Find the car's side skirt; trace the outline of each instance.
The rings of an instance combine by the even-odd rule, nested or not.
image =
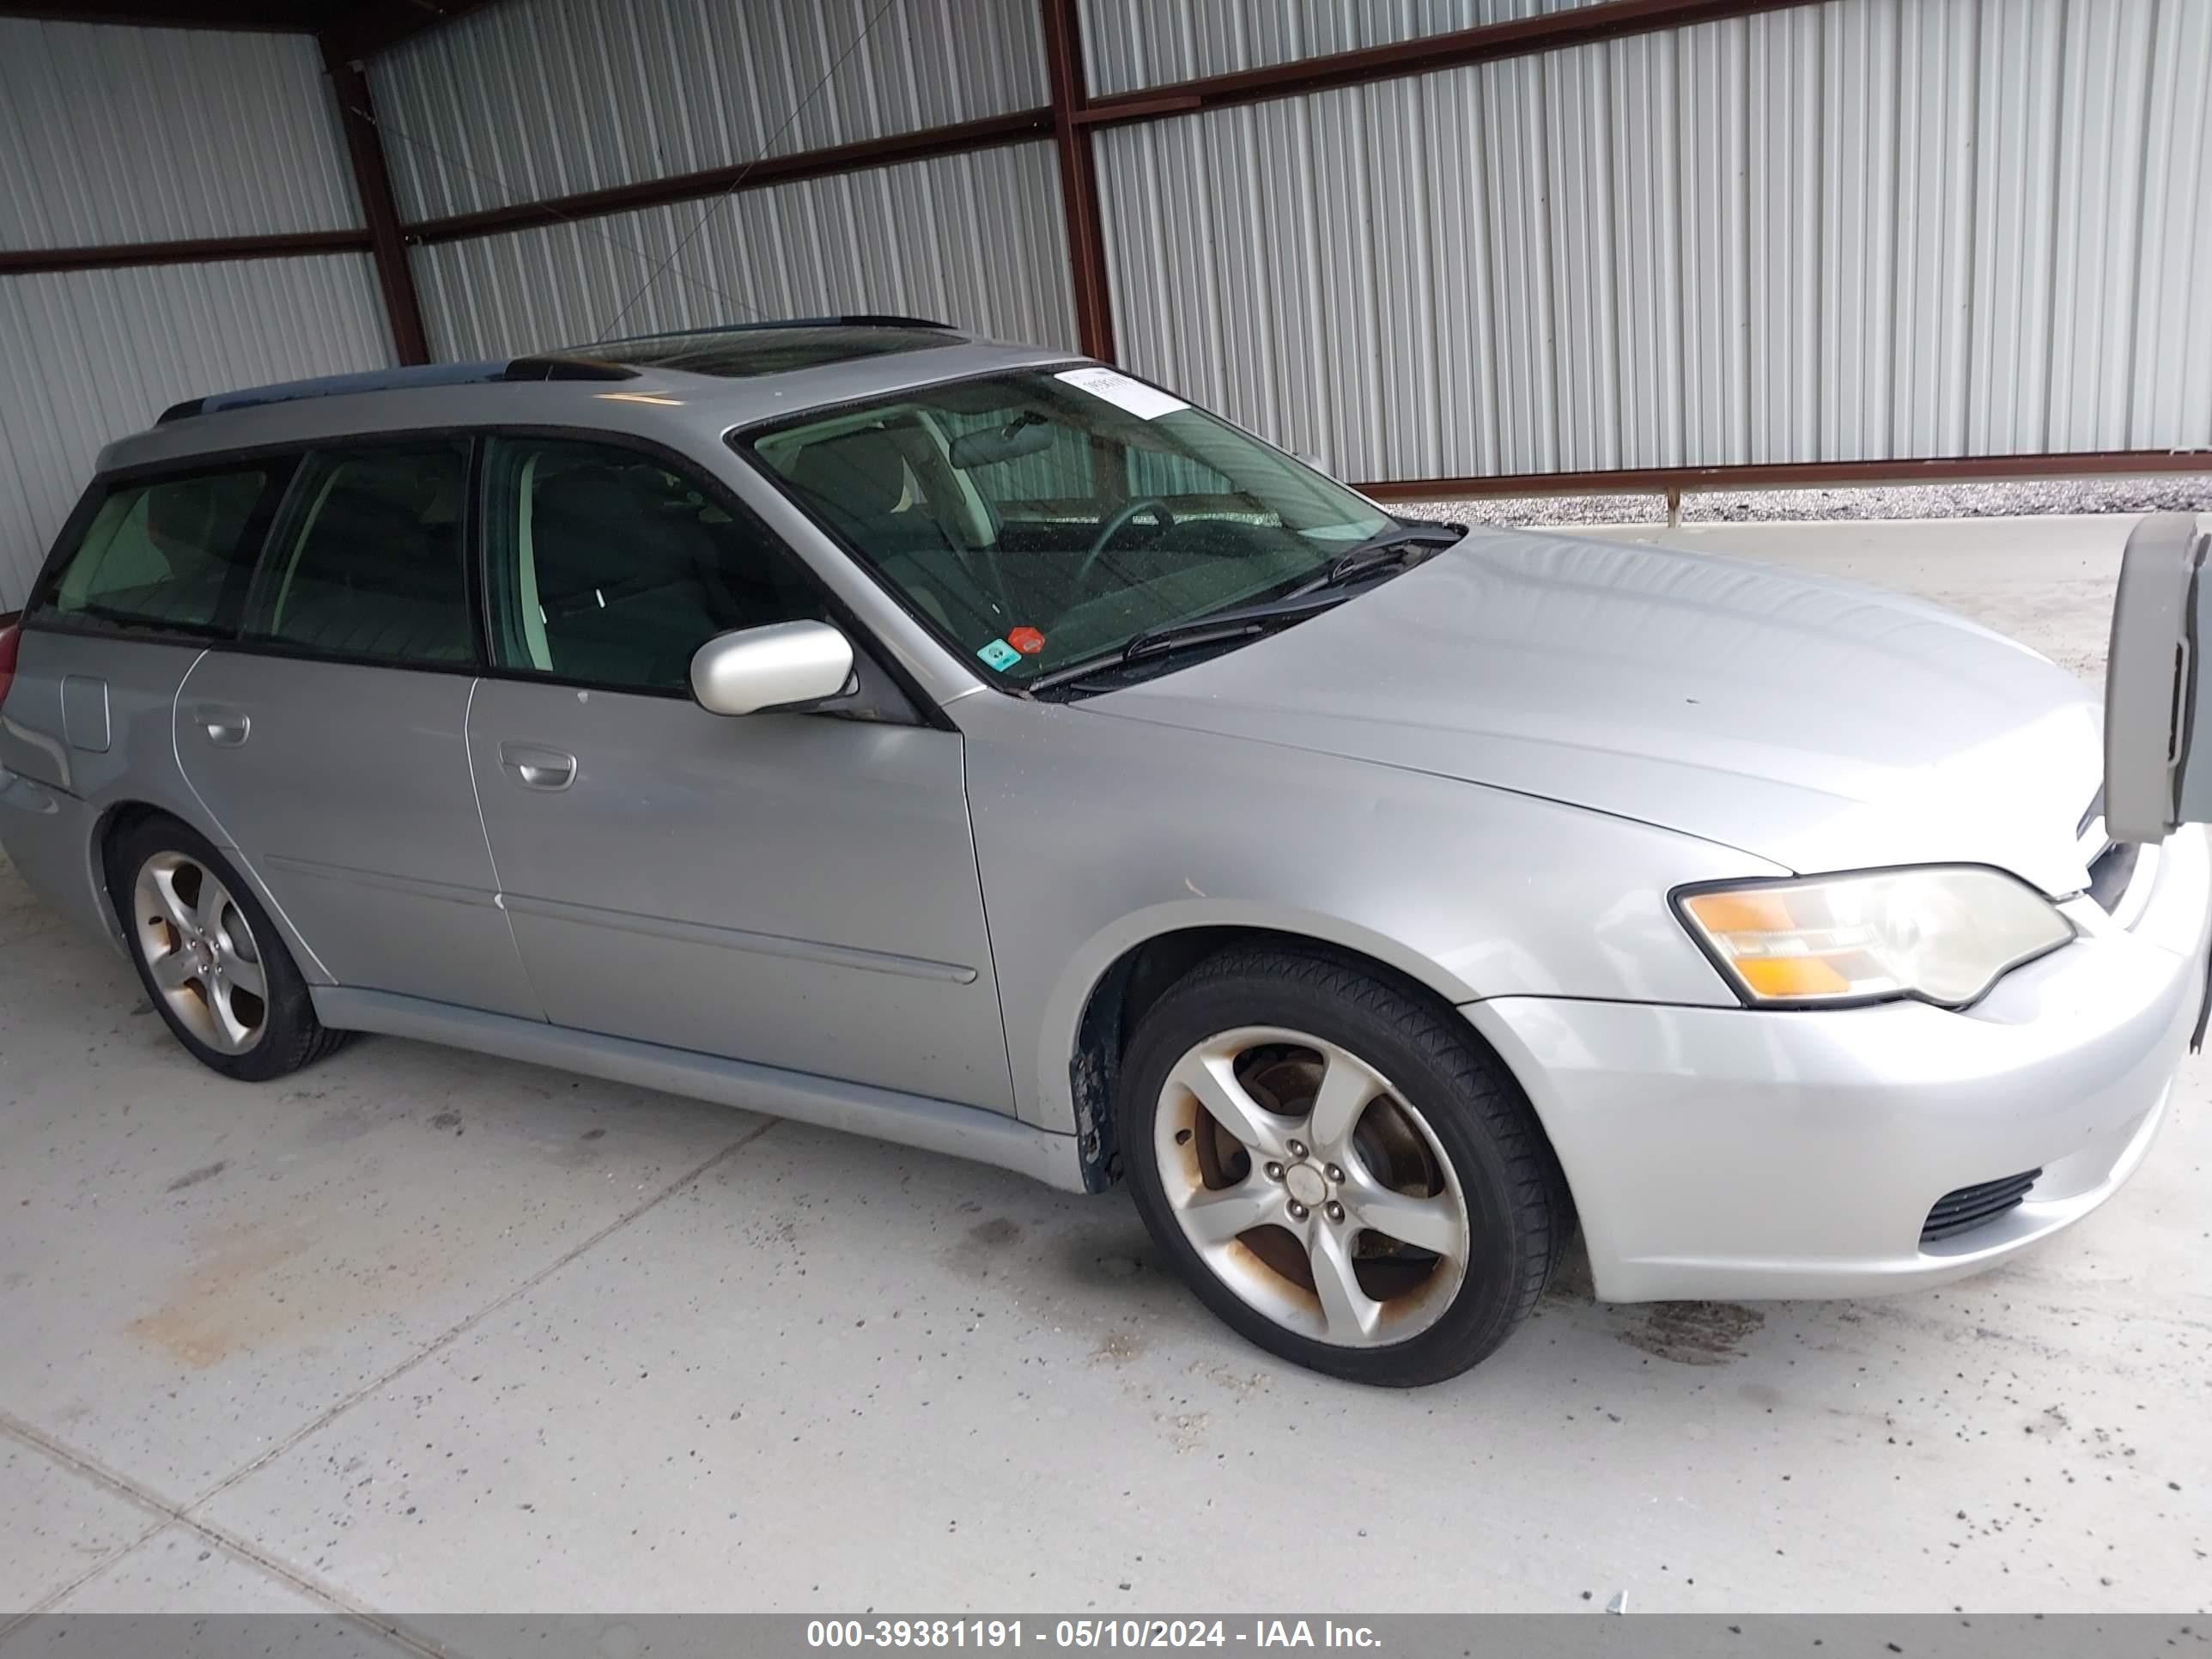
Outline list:
[[[325,1026],[427,1041],[667,1091],[994,1165],[1074,1193],[1086,1191],[1075,1136],[1039,1130],[1009,1115],[946,1101],[489,1012],[397,994],[337,987],[313,987],[311,991],[318,1018]]]

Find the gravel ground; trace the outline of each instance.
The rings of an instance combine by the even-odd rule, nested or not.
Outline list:
[[[1856,487],[1834,489],[1719,491],[1685,495],[1681,507],[1684,523],[1940,519],[2212,509],[2212,473],[2118,479],[2057,479],[1996,483]],[[1395,504],[1408,515],[1491,525],[1573,525],[1665,522],[1667,513],[1663,495],[1653,494],[1462,499]]]

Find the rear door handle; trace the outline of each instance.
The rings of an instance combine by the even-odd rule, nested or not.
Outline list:
[[[516,775],[524,786],[547,791],[566,790],[575,780],[578,763],[573,755],[541,745],[515,742],[502,742],[500,746],[501,763]]]
[[[218,746],[236,747],[245,743],[250,735],[252,718],[243,712],[214,705],[202,704],[196,708],[194,717],[210,741]]]

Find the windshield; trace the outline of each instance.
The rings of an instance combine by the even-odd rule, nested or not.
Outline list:
[[[1025,371],[922,388],[747,434],[749,448],[819,522],[853,550],[924,622],[1000,683],[1016,686],[1125,646],[1140,635],[1231,606],[1290,592],[1327,572],[1335,560],[1395,523],[1369,502],[1215,416],[1109,368]]]

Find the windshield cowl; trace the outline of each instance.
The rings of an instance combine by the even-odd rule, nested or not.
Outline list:
[[[1219,654],[1205,647],[1233,648],[1322,612],[1424,562],[1465,538],[1465,526],[1410,523],[1383,532],[1358,550],[1340,556],[1325,574],[1278,599],[1258,605],[1237,606],[1147,630],[1119,649],[1040,677],[1029,689],[1042,691],[1066,685],[1079,696],[1106,691],[1129,682],[1126,671],[1169,654]]]
[[[1170,668],[1181,665],[1167,659],[1205,651],[1208,647],[1232,648],[1293,625],[1354,598],[1356,590],[1336,589],[1208,614],[1147,631],[1121,647],[1041,677],[1027,689],[1040,691],[1063,685],[1082,688],[1089,678],[1164,663]]]

